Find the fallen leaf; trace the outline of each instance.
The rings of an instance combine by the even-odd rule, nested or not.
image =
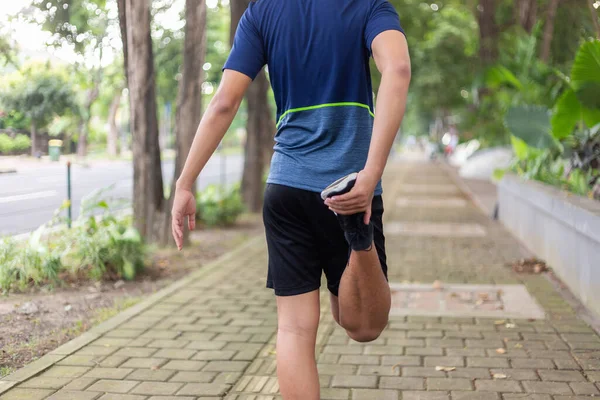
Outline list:
[[[506,353],[506,349],[502,348],[498,348],[497,350],[496,348],[496,353],[500,354],[504,354]]]
[[[437,366],[436,366],[435,369],[437,371],[449,372],[457,370],[456,369],[456,367]]]
[[[506,320],[498,320],[493,323],[496,325],[502,325],[506,323]]]
[[[484,292],[480,292],[482,293],[478,293],[479,300],[480,299],[484,301],[490,300],[489,299],[489,294]]]
[[[522,344],[518,343],[516,343],[514,347],[517,348],[521,348],[524,346]]]
[[[493,373],[493,379],[506,379],[507,377],[507,375],[499,373],[495,373],[494,375]]]
[[[516,324],[512,323],[508,323],[504,326],[508,329],[512,329],[516,328]]]
[[[437,290],[441,290],[443,287],[443,285],[441,281],[437,280],[435,282],[434,280],[433,286],[432,284],[433,289]]]
[[[458,294],[453,292],[453,293],[450,294],[451,299],[452,298],[456,298],[460,296]]]
[[[484,300],[480,299],[478,299],[475,304],[478,306],[480,306],[484,304]]]
[[[397,367],[398,369],[399,374],[400,372],[401,364],[399,363],[395,364],[391,367],[392,372],[394,373]]]
[[[72,309],[72,305],[68,304],[70,305],[66,305],[64,308],[64,310],[68,312],[69,311]]]

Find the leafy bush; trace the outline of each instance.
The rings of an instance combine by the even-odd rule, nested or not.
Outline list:
[[[41,227],[32,234],[27,242],[20,243],[9,238],[0,241],[0,290],[7,291],[13,289],[23,290],[31,285],[39,285],[45,283],[56,283],[60,279],[66,277],[114,280],[120,279],[131,280],[143,269],[146,248],[140,234],[131,225],[131,218],[115,218],[107,201],[97,199],[102,195],[102,191],[82,203],[82,213],[71,230],[61,227],[56,231],[48,231],[49,227],[55,227],[66,220],[61,215],[67,204],[57,211],[52,221]]]
[[[512,134],[512,144],[517,158],[511,169],[526,179],[533,179],[557,186],[582,196],[588,196],[600,200],[600,105],[597,94],[600,89],[600,41],[596,40],[584,43],[581,47],[574,62],[570,78],[564,78],[567,88],[557,100],[552,110],[539,106],[516,106],[511,108],[506,115],[506,125]]]
[[[13,151],[18,152],[22,152],[28,150],[31,146],[31,140],[27,135],[21,134],[17,134],[13,140]]]
[[[215,226],[219,225],[223,226],[232,225],[243,212],[244,207],[240,191],[240,186],[236,185],[229,189],[222,188],[216,185],[211,185],[197,195],[197,216],[200,221],[208,226]]]
[[[6,134],[0,134],[0,154],[8,154],[12,152],[14,148],[14,142],[12,138]]]

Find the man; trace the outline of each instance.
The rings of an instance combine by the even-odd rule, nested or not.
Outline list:
[[[181,250],[184,219],[188,217],[190,229],[194,227],[195,201],[190,189],[230,125],[250,83],[266,63],[278,110],[276,144],[265,194],[264,219],[269,257],[267,286],[274,289],[278,306],[277,371],[283,399],[319,400],[319,382],[314,353],[319,315],[319,290],[322,272],[326,274],[334,318],[355,341],[366,342],[376,339],[387,325],[390,301],[382,221],[381,177],[404,112],[410,77],[410,64],[407,44],[394,8],[385,0],[260,0],[250,4],[239,24],[230,56],[225,65],[221,83],[200,124],[189,157],[178,181],[173,208],[173,234]],[[377,111],[374,115],[369,63],[371,54],[382,76],[377,102]]]

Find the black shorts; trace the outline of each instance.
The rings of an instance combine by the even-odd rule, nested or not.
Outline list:
[[[326,275],[329,291],[337,296],[341,277],[349,260],[350,248],[334,213],[326,206],[318,193],[275,184],[268,184],[265,193],[263,213],[269,257],[267,287],[274,289],[277,296],[291,296],[310,292],[320,288],[322,270]],[[374,225],[374,242],[384,274],[387,278],[387,269],[382,219],[384,210],[382,196],[375,196],[372,205],[372,216],[371,220]]]

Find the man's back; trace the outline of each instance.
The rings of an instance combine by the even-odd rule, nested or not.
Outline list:
[[[231,55],[225,67],[243,72],[252,78],[267,64],[277,106],[277,135],[269,182],[319,192],[336,177],[361,169],[366,161],[373,121],[373,104],[369,65],[370,48],[373,38],[382,31],[392,29],[401,30],[395,10],[386,0],[261,0],[250,4],[239,25]]]

